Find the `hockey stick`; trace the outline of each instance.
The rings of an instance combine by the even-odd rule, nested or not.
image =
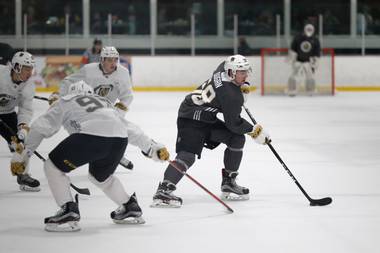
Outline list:
[[[90,192],[88,188],[79,188],[71,183],[70,182],[70,186],[76,191],[81,194],[88,195],[90,195]],[[1,119],[0,118],[0,123],[14,136],[18,139],[16,134],[12,128]],[[34,154],[40,159],[44,162],[47,160],[41,155],[41,154],[36,151],[34,151]]]
[[[273,153],[286,171],[304,195],[309,201],[310,202],[310,206],[323,206],[328,205],[332,202],[332,198],[328,197],[327,197],[320,199],[312,199],[306,192],[303,188],[289,169],[286,165],[273,147],[271,143],[267,143],[267,144]],[[254,125],[258,123],[256,121],[253,117],[248,108],[244,105],[243,106],[243,107],[252,121]]]
[[[133,170],[134,165],[133,164],[131,161],[126,158],[124,158],[119,162],[119,166],[120,165],[129,170]],[[34,96],[35,99],[46,101],[49,101],[49,99],[45,97],[39,96]]]
[[[218,197],[201,184],[191,176],[184,171],[179,168],[180,167],[176,165],[174,161],[169,161],[169,164],[173,167],[179,172],[186,176],[192,181],[196,184],[211,196],[220,203],[227,208],[228,211],[232,213],[234,212],[232,208],[230,207]]]

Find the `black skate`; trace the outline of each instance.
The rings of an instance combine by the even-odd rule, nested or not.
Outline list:
[[[71,232],[78,231],[81,229],[78,223],[80,219],[80,214],[78,206],[78,203],[76,202],[71,201],[64,204],[58,212],[53,216],[45,218],[45,230],[51,232]],[[78,201],[78,195],[76,195],[76,201]]]
[[[127,203],[125,203],[118,208],[110,214],[111,217],[114,222],[118,224],[141,224],[145,223],[145,220],[141,217],[142,215],[142,211],[137,202],[137,199],[135,193],[130,197],[130,198]]]
[[[18,175],[17,176],[17,183],[19,184],[20,190],[25,191],[30,191],[35,192],[40,191],[40,182],[36,179],[32,178],[29,174],[20,174]]]
[[[176,189],[176,185],[172,183],[167,181],[163,181],[161,184],[160,182],[156,193],[153,197],[153,202],[150,207],[166,207],[177,208],[181,207],[181,206],[183,202],[181,198],[176,196],[172,193]]]
[[[123,166],[125,168],[129,170],[133,170],[134,165],[133,164],[132,162],[125,157],[124,157],[120,160],[119,164]]]
[[[222,176],[223,178],[221,186],[222,195],[222,199],[227,200],[248,200],[249,198],[249,190],[248,188],[237,185],[236,180],[236,178],[238,174],[238,172],[228,172],[227,170],[223,169],[222,170]]]

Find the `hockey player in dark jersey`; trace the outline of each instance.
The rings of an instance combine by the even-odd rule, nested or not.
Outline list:
[[[249,199],[249,189],[236,184],[236,179],[243,153],[243,149],[245,142],[245,138],[244,134],[248,134],[258,142],[262,144],[266,144],[270,141],[270,137],[265,133],[260,125],[253,126],[247,121],[240,116],[242,106],[244,102],[242,91],[242,86],[246,91],[247,85],[246,80],[251,71],[251,67],[248,61],[244,56],[238,55],[234,55],[229,57],[217,67],[210,79],[205,82],[194,91],[186,96],[180,106],[177,121],[177,134],[176,151],[177,155],[174,161],[184,172],[191,167],[195,161],[196,157],[200,158],[203,147],[210,149],[216,148],[221,142],[227,146],[224,152],[224,164],[225,168],[222,169],[222,182],[221,189],[223,199]],[[184,175],[169,165],[164,174],[164,180],[160,182],[156,193],[153,198],[153,202],[152,207],[180,207],[183,200],[172,193],[183,176]],[[218,113],[223,114],[224,122],[216,117]]]
[[[304,33],[299,35],[295,36],[292,42],[290,51],[289,52],[289,56],[291,60],[292,66],[292,73],[288,81],[288,88],[287,92],[289,96],[295,96],[298,91],[297,83],[297,79],[304,75],[305,79],[305,90],[307,94],[312,95],[315,91],[315,82],[314,75],[318,67],[318,62],[320,55],[320,51],[321,51],[319,39],[314,35],[314,27],[311,23],[304,26]]]

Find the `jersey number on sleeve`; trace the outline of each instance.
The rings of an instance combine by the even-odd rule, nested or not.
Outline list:
[[[102,103],[94,97],[86,96],[80,96],[75,100],[80,106],[84,107],[89,106],[86,110],[88,112],[93,112],[98,109],[104,107]]]
[[[202,105],[206,103],[211,103],[211,102],[216,96],[216,94],[211,83],[211,79],[210,79],[204,83],[201,87],[201,89],[198,89],[194,91],[192,96],[191,97],[194,104],[198,105]]]

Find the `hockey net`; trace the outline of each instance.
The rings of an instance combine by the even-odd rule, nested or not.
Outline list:
[[[288,57],[288,48],[263,48],[261,51],[261,95],[285,95],[287,91],[287,87],[288,80],[292,72],[292,67]],[[315,95],[334,95],[335,91],[334,54],[334,50],[331,48],[323,48],[320,56],[318,67],[315,73],[316,90]],[[305,80],[304,75],[300,74],[297,78],[297,94],[301,95],[306,94],[305,89]]]

